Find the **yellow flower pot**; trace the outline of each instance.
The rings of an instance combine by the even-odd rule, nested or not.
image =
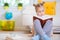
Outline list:
[[[2,30],[2,21],[0,19],[0,30]]]
[[[4,9],[7,10],[8,10],[9,7],[8,6],[4,6]]]
[[[2,30],[7,31],[13,31],[14,29],[15,21],[11,20],[6,20],[4,21],[3,19],[2,24]]]
[[[22,10],[22,6],[21,8],[19,5],[18,10]]]

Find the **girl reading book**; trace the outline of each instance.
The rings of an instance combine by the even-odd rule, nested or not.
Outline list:
[[[51,35],[52,26],[54,25],[52,24],[52,20],[47,20],[42,28],[41,21],[39,19],[35,19],[33,23],[34,23],[34,30],[36,34],[33,36],[32,40],[51,40],[51,36],[50,35]],[[42,21],[45,16],[45,14],[44,14],[44,7],[43,7],[44,2],[41,3],[40,4],[37,4],[36,5],[34,4],[34,6],[36,11],[37,16],[36,17],[38,16],[39,17],[42,18]],[[49,16],[46,16],[47,18],[45,20],[50,18]],[[51,17],[52,18],[52,17]]]

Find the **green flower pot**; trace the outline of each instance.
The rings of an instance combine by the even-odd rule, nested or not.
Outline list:
[[[22,3],[18,3],[18,10],[22,10],[23,6]]]
[[[9,6],[9,4],[7,3],[4,4],[4,9],[7,10],[8,10]]]
[[[13,31],[15,26],[15,21],[11,20],[4,21],[4,19],[2,25],[2,30],[5,31]]]

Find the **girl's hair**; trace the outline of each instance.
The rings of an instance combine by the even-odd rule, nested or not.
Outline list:
[[[35,8],[37,12],[37,8],[43,6],[45,2],[44,2],[37,4],[33,4],[34,8],[35,6]]]
[[[37,4],[33,4],[33,6],[38,7],[43,6],[45,2],[44,2]]]

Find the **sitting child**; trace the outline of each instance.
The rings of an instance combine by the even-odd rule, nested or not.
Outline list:
[[[43,28],[42,27],[41,22],[37,19],[35,19],[34,22],[34,31],[36,32],[36,36],[35,34],[33,38],[31,39],[33,40],[42,40],[40,39],[45,40],[51,40],[51,38],[50,37],[52,36],[50,36],[51,32],[53,25],[51,20],[47,20]],[[44,7],[43,6],[44,2],[36,5],[34,4],[35,9],[37,14],[37,16],[41,17],[44,16]]]

